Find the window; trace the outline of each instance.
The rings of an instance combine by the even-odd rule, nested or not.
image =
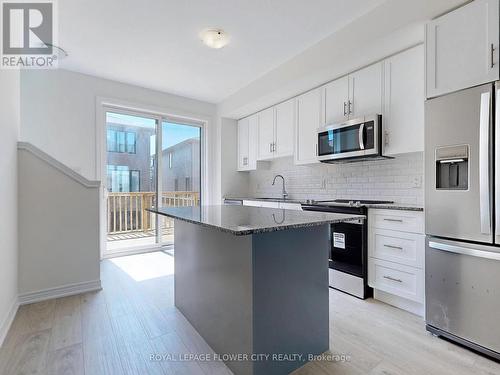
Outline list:
[[[125,153],[136,154],[136,133],[131,131],[127,131],[114,129],[107,129],[107,151],[112,152]]]
[[[175,178],[174,183],[174,191],[179,191],[178,184],[178,178]]]
[[[191,189],[191,178],[189,177],[185,177],[185,191],[191,191],[192,187]]]
[[[108,190],[111,192],[136,192],[140,191],[140,170],[129,170],[128,166],[124,166],[108,165],[107,168]]]

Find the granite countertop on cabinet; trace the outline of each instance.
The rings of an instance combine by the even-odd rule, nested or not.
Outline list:
[[[322,225],[343,222],[364,220],[365,216],[361,215],[317,212],[254,207],[234,205],[209,205],[198,207],[166,207],[155,209],[148,209],[148,211],[187,222],[217,229],[235,235],[245,235],[289,229]]]
[[[420,205],[415,205],[399,203],[394,203],[390,204],[365,204],[366,207],[372,209],[390,209],[395,210],[418,211],[424,211],[424,207]],[[244,197],[225,197],[226,200],[242,201],[246,200],[251,201],[274,202],[304,204],[310,204],[310,201],[290,198],[285,199],[279,198],[266,198]],[[342,203],[338,205],[343,205]]]
[[[371,205],[369,204],[365,206],[369,208],[370,209],[384,209],[395,210],[416,211],[424,211],[424,210],[423,206],[404,204],[395,203],[393,204],[385,204]]]

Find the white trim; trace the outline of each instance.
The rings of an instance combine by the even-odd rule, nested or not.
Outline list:
[[[101,290],[102,288],[100,280],[91,281],[71,284],[59,287],[51,288],[39,291],[26,293],[19,295],[19,304],[21,305],[33,303],[63,297],[79,294],[87,292]]]
[[[20,150],[26,151],[30,153],[48,164],[80,184],[88,188],[98,188],[100,185],[100,181],[89,180],[71,169],[32,144],[27,142],[17,142],[17,149]]]
[[[201,198],[201,202],[206,205],[210,200],[213,192],[209,180],[209,169],[213,162],[211,152],[214,152],[209,146],[211,139],[210,128],[213,118],[209,116],[199,115],[177,110],[166,108],[161,108],[143,104],[133,103],[114,98],[107,98],[98,96],[95,103],[96,107],[95,131],[96,143],[96,178],[100,178],[103,182],[100,197],[100,218],[102,223],[107,223],[107,213],[105,209],[106,205],[105,199],[106,195],[106,171],[105,167],[107,154],[106,149],[106,112],[111,111],[138,116],[142,116],[155,119],[157,120],[157,127],[156,131],[157,141],[157,150],[161,150],[158,146],[161,142],[162,120],[177,122],[183,124],[200,127],[201,145],[200,155],[202,160],[201,166]],[[122,252],[106,253],[107,236],[105,224],[101,224],[100,228],[101,260],[110,257],[126,255],[136,250],[144,250],[140,248],[132,248],[126,249]],[[161,158],[158,158],[157,167],[157,191],[161,191]],[[157,226],[159,218],[156,214]]]
[[[1,348],[3,344],[9,330],[13,322],[17,312],[19,305],[17,298],[14,298],[14,299],[11,304],[11,306],[9,310],[7,315],[1,323],[0,326],[0,348]]]
[[[128,248],[124,250],[110,253],[103,255],[103,259],[109,259],[119,257],[134,255],[148,253],[156,252],[166,250],[170,250],[174,249],[174,246],[169,244],[170,245],[159,245],[152,247],[151,246],[147,247],[142,247]]]
[[[202,148],[203,162],[201,166],[202,174],[202,184],[201,201],[207,205],[211,198],[213,183],[210,182],[208,177],[212,175],[209,171],[213,171],[215,161],[212,158],[213,150],[208,146],[215,143],[215,139],[212,143],[212,129],[215,125],[213,116],[198,114],[168,107],[161,107],[144,104],[113,98],[96,96],[96,120],[95,124],[96,144],[96,178],[100,178],[103,172],[101,169],[106,164],[105,135],[105,107],[110,107],[116,110],[120,110],[138,115],[142,115],[155,116],[172,120],[184,122],[189,125],[201,126],[202,130]]]

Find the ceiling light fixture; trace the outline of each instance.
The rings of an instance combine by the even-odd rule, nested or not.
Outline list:
[[[211,48],[219,49],[225,47],[229,42],[229,38],[227,34],[224,30],[220,29],[208,29],[201,32],[200,36],[204,44]]]

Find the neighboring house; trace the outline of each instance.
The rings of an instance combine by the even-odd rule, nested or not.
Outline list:
[[[163,171],[162,182],[162,187],[163,191],[200,191],[200,164],[200,142],[199,138],[191,138],[162,150],[162,167]]]
[[[154,181],[154,169],[151,146],[151,137],[155,134],[155,130],[150,128],[127,125],[123,123],[116,123],[107,121],[107,182],[108,190],[112,192],[123,192],[154,191],[154,187],[152,181]]]

